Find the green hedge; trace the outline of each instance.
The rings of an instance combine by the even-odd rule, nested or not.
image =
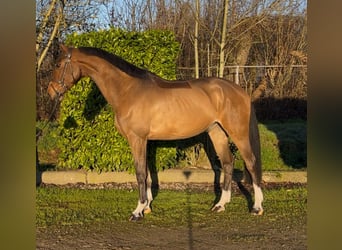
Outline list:
[[[59,142],[60,152],[58,162],[58,167],[102,171],[134,171],[133,162],[130,149],[127,142],[118,132],[114,126],[114,114],[94,83],[88,78],[83,78],[66,93],[61,104],[60,115],[58,120],[60,137]],[[179,45],[172,32],[165,31],[129,32],[118,29],[103,30],[103,31],[80,34],[75,34],[68,36],[65,43],[70,46],[79,47],[83,46],[100,48],[117,55],[139,67],[145,68],[163,78],[172,80],[176,78],[176,60],[179,50]],[[176,148],[158,147],[156,151],[156,169],[168,168],[176,164]]]

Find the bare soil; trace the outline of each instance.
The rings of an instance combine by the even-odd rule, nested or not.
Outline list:
[[[239,224],[233,223],[225,226],[218,222],[217,226],[209,225],[205,223],[192,223],[190,218],[187,226],[180,226],[174,225],[170,227],[163,227],[156,225],[147,224],[143,221],[111,224],[97,224],[80,226],[78,225],[58,227],[54,226],[36,229],[36,249],[42,250],[49,249],[197,249],[286,249],[307,249],[306,218],[297,223],[293,224],[290,219],[281,223],[273,223],[268,220],[260,220],[255,224],[239,222]],[[280,183],[269,183],[263,188],[273,188],[301,186],[306,184]],[[87,187],[81,183],[80,188],[96,188],[94,187]],[[179,184],[176,188],[182,188]]]
[[[293,249],[307,249],[305,228],[287,229],[273,228],[266,225],[259,224],[249,228],[243,225],[239,225],[239,228],[203,228],[199,225],[195,225],[190,228],[183,227],[163,228],[151,226],[147,226],[137,223],[129,223],[122,225],[108,225],[107,227],[87,226],[86,228],[77,226],[58,228],[50,228],[47,230],[37,230],[37,249],[207,249]]]

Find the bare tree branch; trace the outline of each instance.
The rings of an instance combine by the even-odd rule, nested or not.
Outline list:
[[[48,10],[45,15],[42,23],[40,29],[39,27],[39,32],[37,36],[36,45],[36,53],[38,53],[40,46],[41,43],[43,38],[43,34],[47,25],[49,19],[57,1],[58,0],[52,0],[52,1]]]
[[[59,8],[59,12],[58,14],[54,25],[53,30],[50,36],[47,44],[43,50],[38,60],[37,65],[37,71],[41,70],[40,69],[40,67],[50,47],[53,40],[56,36],[58,30],[60,26],[63,16],[63,12],[64,4],[60,4],[58,10]]]
[[[222,22],[221,40],[220,45],[219,64],[219,77],[223,77],[225,61],[225,52],[224,48],[226,44],[226,36],[227,26],[228,10],[229,0],[225,0],[224,5],[224,10]]]

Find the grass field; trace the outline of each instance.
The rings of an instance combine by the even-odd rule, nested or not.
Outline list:
[[[143,246],[147,249],[209,249],[272,249],[307,249],[306,237],[307,213],[307,190],[305,186],[264,189],[264,205],[265,213],[261,216],[252,216],[249,212],[246,197],[237,191],[233,192],[232,201],[226,205],[226,210],[221,213],[212,213],[210,209],[215,198],[213,192],[191,190],[191,186],[186,191],[160,190],[152,205],[152,214],[147,214],[143,220],[138,222],[129,222],[128,218],[136,205],[138,195],[136,191],[125,189],[90,189],[51,187],[37,188],[36,199],[36,221],[37,249],[139,249]]]
[[[136,189],[102,188],[89,189],[78,187],[45,186],[36,188],[36,235],[37,249],[139,249],[143,246],[147,249],[307,249],[307,238],[306,234],[307,220],[307,190],[306,185],[280,186],[276,188],[264,188],[264,201],[263,206],[265,211],[262,216],[252,216],[249,212],[249,203],[247,197],[235,187],[232,197],[231,203],[227,204],[224,213],[214,213],[210,211],[215,199],[214,192],[193,189],[190,184],[187,189],[182,191],[172,190],[160,190],[152,203],[152,213],[146,215],[144,219],[136,223],[127,221],[137,202],[138,194]],[[306,169],[306,121],[270,122],[259,124],[262,151],[263,171],[273,171]],[[50,124],[44,134],[37,143],[40,162],[52,168],[58,155],[57,143],[58,139],[54,125]],[[234,152],[236,160],[235,168],[242,169],[243,165],[238,152]],[[195,164],[203,164],[206,160],[203,151]],[[246,187],[252,193],[252,188]]]
[[[37,188],[36,205],[36,210],[37,214],[36,221],[38,227],[44,227],[54,225],[69,225],[93,223],[110,223],[127,221],[130,214],[135,207],[138,195],[137,191],[113,189],[90,189],[67,188],[50,187],[46,188]],[[153,213],[146,215],[146,223],[156,223],[164,226],[179,225],[187,225],[187,218],[191,215],[193,223],[200,223],[206,220],[206,223],[227,223],[237,220],[249,221],[256,219],[249,215],[246,198],[240,194],[233,194],[232,201],[226,207],[225,215],[220,215],[209,212],[215,198],[213,192],[185,191],[160,190],[153,204]],[[302,222],[306,214],[306,208],[307,192],[306,188],[301,187],[290,189],[265,190],[265,200],[264,204],[266,216],[257,220],[262,220],[277,221],[282,224],[285,221],[292,220],[294,224]]]

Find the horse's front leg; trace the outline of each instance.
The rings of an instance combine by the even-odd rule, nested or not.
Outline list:
[[[136,136],[131,136],[127,138],[131,147],[132,153],[133,155],[137,181],[138,185],[139,197],[138,204],[136,208],[133,212],[129,220],[132,221],[136,221],[143,218],[144,214],[144,209],[148,206],[147,195],[147,171],[146,152],[147,142],[146,140]]]
[[[231,186],[233,170],[233,157],[231,152],[229,148],[229,144],[228,139],[225,134],[221,128],[217,126],[209,132],[210,138],[214,146],[216,153],[219,158],[223,171],[224,175],[224,179],[221,196],[220,200],[216,203],[212,209],[212,211],[221,212],[225,210],[225,204],[230,202],[231,198]]]

